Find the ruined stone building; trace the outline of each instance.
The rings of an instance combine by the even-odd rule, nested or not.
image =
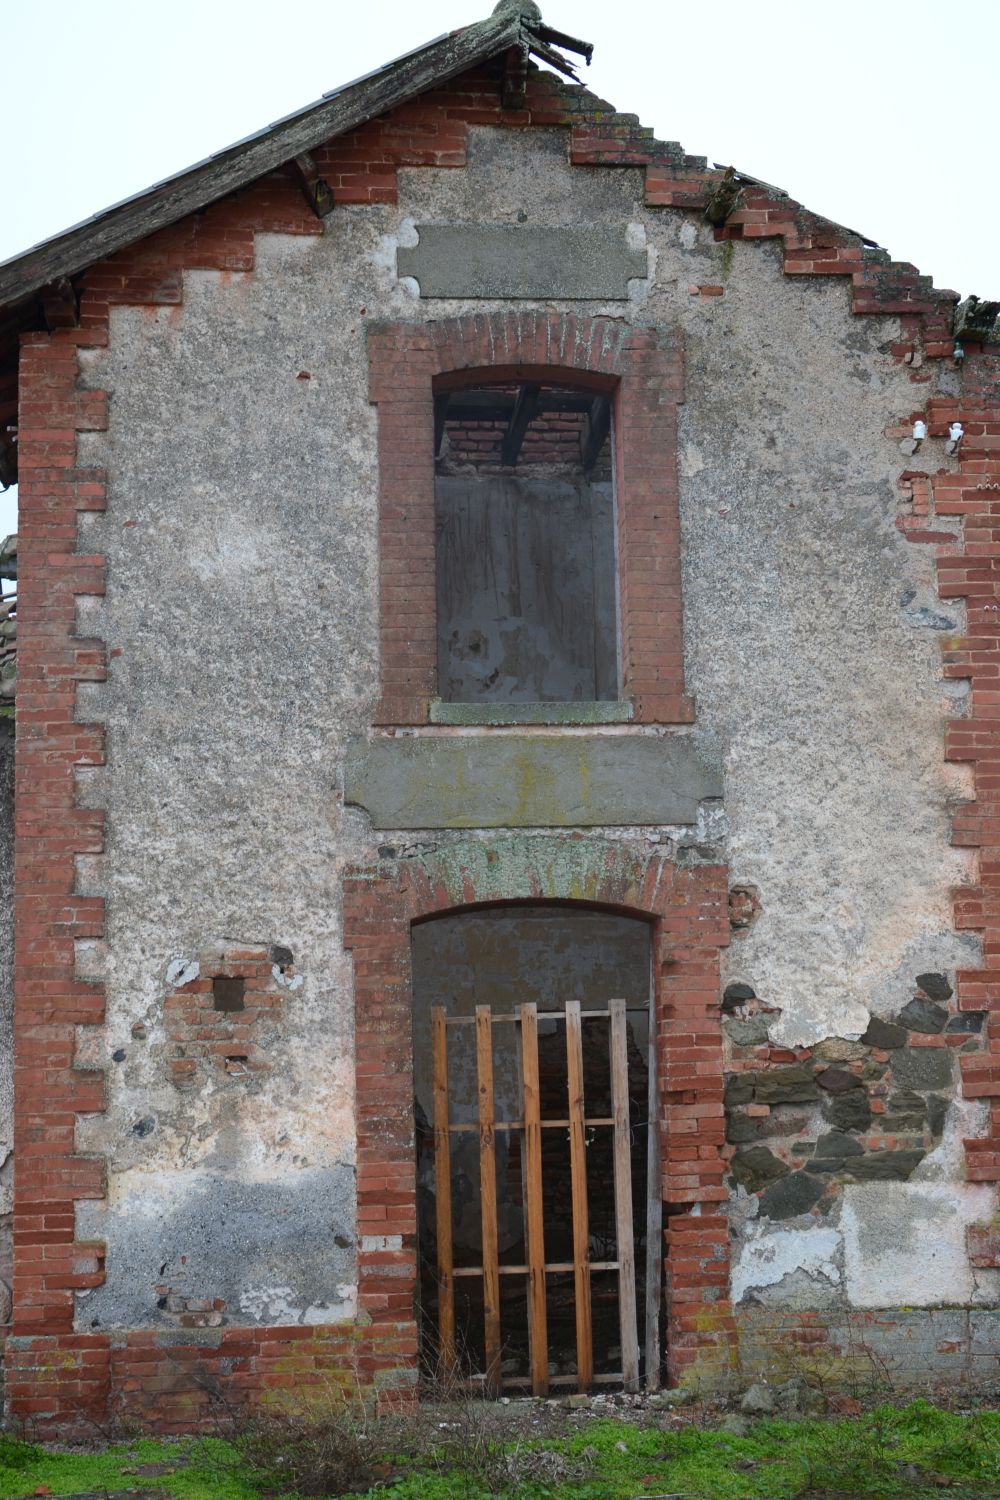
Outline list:
[[[590,48],[543,24],[531,0],[503,0],[497,11],[0,267],[0,422],[5,480],[19,479],[17,656],[14,914],[0,873],[2,993],[17,1041],[0,1085],[0,1146],[8,1150],[13,1071],[13,1311],[5,1351],[7,1412],[55,1433],[122,1416],[170,1431],[210,1420],[215,1405],[338,1386],[387,1402],[413,1393],[421,1369],[495,1393],[687,1384],[709,1391],[798,1374],[837,1385],[877,1365],[900,1387],[991,1387],[998,1367],[999,999],[1000,356],[994,304],[967,302],[747,173],[684,154],[568,77]]]

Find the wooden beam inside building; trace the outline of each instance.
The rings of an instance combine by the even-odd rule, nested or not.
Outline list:
[[[594,466],[603,448],[609,434],[611,417],[610,402],[606,396],[599,396],[591,402],[581,439],[581,462],[585,473],[589,472]]]
[[[17,447],[12,435],[0,430],[0,488],[7,489],[17,483],[18,474],[17,465]]]
[[[77,327],[79,323],[79,309],[76,294],[71,281],[66,276],[41,288],[40,297],[43,314],[49,331],[65,328]]]
[[[537,384],[524,384],[518,391],[510,417],[508,428],[501,447],[501,463],[505,466],[512,466],[516,464],[527,428],[537,410],[541,387]]]

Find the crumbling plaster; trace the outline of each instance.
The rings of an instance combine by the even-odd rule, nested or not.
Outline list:
[[[583,304],[584,311],[684,327],[687,375],[680,461],[688,686],[698,699],[698,726],[723,744],[732,874],[760,888],[762,914],[731,949],[728,969],[781,1011],[771,1034],[789,1043],[860,1032],[904,966],[933,948],[936,969],[970,957],[951,933],[950,889],[969,877],[966,856],[949,848],[946,802],[958,783],[942,762],[943,697],[936,631],[909,619],[914,599],[930,599],[930,563],[893,528],[900,454],[883,429],[926,397],[887,353],[896,320],[852,317],[844,281],[785,278],[774,245],[721,245],[691,216],[643,207],[641,171],[568,167],[565,133],[472,130],[468,170],[400,170],[398,207],[338,207],[320,239],[260,235],[253,274],[187,273],[181,308],[115,308],[109,350],[84,354],[86,384],[111,389],[110,432],[80,439],[85,459],[109,467],[108,515],[88,519],[82,547],[108,555],[107,601],[81,601],[82,625],[106,638],[113,658],[107,688],[83,688],[81,710],[107,719],[109,770],[88,776],[82,793],[108,809],[107,855],[80,867],[85,887],[108,895],[108,944],[95,958],[108,987],[107,1031],[81,1040],[83,1061],[108,1068],[107,1113],[81,1122],[78,1148],[109,1157],[109,1204],[81,1206],[80,1234],[108,1238],[107,1285],[80,1304],[80,1325],[168,1319],[154,1289],[160,1266],[188,1254],[190,1295],[227,1301],[226,1320],[269,1321],[271,1288],[286,1286],[284,1320],[305,1320],[354,1274],[332,1231],[354,1240],[351,984],[340,931],[339,884],[345,866],[373,859],[376,840],[361,814],[342,816],[339,798],[346,742],[367,733],[377,695],[376,415],[367,398],[366,325],[376,318],[449,318],[484,304],[417,299],[414,283],[396,280],[395,253],[418,221],[559,224],[628,221],[631,244],[648,246],[650,278],[631,282],[628,303]],[[162,1007],[168,965],[210,942],[286,943],[306,981],[288,1005],[279,1055],[251,1089],[223,1075],[204,1093],[179,1094],[168,1079]],[[240,1224],[254,1201],[257,1259],[246,1264],[240,1234],[204,1234],[205,1208],[215,1201]],[[291,1226],[302,1249],[301,1277],[289,1273]],[[721,298],[691,293],[704,283],[723,285]],[[349,1316],[353,1297],[344,1289],[335,1315]]]

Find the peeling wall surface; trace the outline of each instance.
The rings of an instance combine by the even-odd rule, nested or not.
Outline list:
[[[953,930],[950,891],[973,878],[967,855],[949,844],[948,804],[968,788],[941,756],[944,720],[961,712],[961,685],[941,682],[939,635],[962,628],[962,606],[936,600],[930,561],[895,528],[900,452],[884,431],[914,404],[908,371],[890,356],[895,317],[851,317],[847,278],[785,276],[773,245],[717,241],[700,216],[646,209],[639,170],[569,166],[566,131],[471,129],[467,168],[400,170],[398,206],[337,207],[321,237],[259,235],[254,273],[186,272],[182,306],[114,309],[109,349],[83,351],[86,384],[112,391],[109,433],[81,436],[83,460],[109,469],[108,514],[88,517],[81,549],[108,556],[108,596],[79,626],[106,639],[113,660],[108,685],[82,685],[81,701],[107,724],[108,767],[87,773],[84,798],[107,809],[106,855],[81,863],[81,889],[108,897],[107,940],[79,945],[79,972],[107,984],[107,1027],[82,1034],[80,1064],[107,1070],[107,1113],[82,1120],[77,1150],[107,1156],[109,1199],[79,1207],[79,1237],[107,1241],[106,1284],[77,1296],[78,1328],[350,1319],[356,1297],[351,963],[342,945],[340,890],[345,869],[374,862],[379,846],[441,843],[472,832],[379,830],[342,797],[346,745],[369,738],[379,689],[376,410],[369,402],[366,327],[373,321],[449,318],[511,304],[420,296],[416,280],[397,277],[396,250],[418,244],[416,224],[627,226],[628,245],[645,267],[617,302],[517,302],[684,330],[686,374],[679,457],[687,688],[697,700],[696,730],[721,748],[724,793],[684,828],[603,827],[606,837],[674,842],[687,858],[727,861],[752,910],[726,954],[731,1056],[749,1077],[755,1047],[818,1048],[788,1096],[767,1104],[762,1072],[732,1108],[751,1132],[730,1142],[780,1161],[771,1187],[763,1157],[733,1178],[734,1298],[746,1305],[922,1306],[989,1301],[997,1288],[967,1263],[964,1226],[991,1216],[992,1189],[962,1182],[960,1139],[981,1129],[974,1107],[956,1103],[953,1077],[929,1076],[919,1029],[882,1045],[863,1041],[873,1016],[892,1028],[925,977],[976,964],[975,940]],[[243,1072],[199,1063],[197,1087],[179,1085],[168,1001],[185,993],[186,972],[239,973],[240,951],[287,950],[278,1017]],[[894,1182],[851,1180],[848,1148],[822,1146],[821,1136],[856,1132],[865,1110],[818,1087],[815,1063],[865,1069],[869,1123],[890,1051],[911,1051],[921,1066],[884,1106],[927,1139]],[[782,1185],[796,1140],[810,1159],[836,1162],[799,1198]]]

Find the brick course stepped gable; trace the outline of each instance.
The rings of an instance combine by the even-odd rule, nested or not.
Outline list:
[[[239,1402],[334,1370],[386,1401],[411,1390],[414,1364],[412,1153],[407,1162],[409,1077],[400,1031],[408,961],[405,935],[410,917],[489,897],[491,881],[475,877],[458,895],[419,862],[356,875],[345,898],[360,1008],[358,1056],[361,1234],[377,1245],[392,1224],[406,1248],[361,1251],[362,1304],[371,1322],[360,1326],[86,1334],[74,1330],[74,1294],[102,1278],[102,1246],[76,1242],[74,1203],[104,1194],[103,1162],[75,1154],[74,1118],[103,1108],[103,1077],[74,1067],[75,1030],[103,1021],[102,987],[75,977],[74,944],[103,935],[103,903],[76,893],[75,858],[103,849],[102,814],[78,801],[76,776],[104,762],[103,731],[77,717],[77,682],[104,678],[104,648],[76,631],[76,604],[103,592],[103,560],[79,551],[78,515],[105,507],[105,475],[78,462],[77,435],[107,425],[106,393],[79,388],[78,349],[106,345],[112,304],[179,304],[186,269],[253,272],[255,233],[318,234],[323,228],[292,177],[269,169],[263,177],[89,266],[68,265],[80,303],[76,326],[53,326],[21,313],[19,460],[21,485],[17,813],[15,1327],[6,1353],[11,1416],[64,1435],[116,1411],[168,1432],[209,1422],[213,1381]],[[398,167],[462,167],[469,124],[569,127],[574,164],[644,167],[647,206],[708,216],[720,239],[778,239],[787,275],[849,276],[854,313],[900,316],[903,333],[893,352],[922,386],[930,360],[951,360],[954,295],[763,184],[686,155],[584,90],[529,68],[523,105],[503,109],[504,59],[481,64],[315,149],[315,161],[340,203],[394,202]],[[1000,1182],[1000,1044],[993,1012],[1000,1010],[1000,741],[996,730],[1000,644],[1000,353],[968,341],[960,397],[918,407],[936,437],[954,417],[966,424],[958,472],[901,478],[910,541],[937,549],[941,597],[968,600],[967,634],[945,644],[945,673],[971,682],[970,714],[952,724],[946,755],[974,766],[976,797],[955,818],[955,840],[980,851],[979,885],[956,896],[956,925],[982,934],[985,967],[958,975],[958,1010],[989,1012],[984,1049],[960,1057],[966,1095],[994,1103],[990,1136],[965,1143],[969,1178]],[[675,1378],[733,1357],[726,1293],[726,1220],[711,1210],[725,1194],[718,1140],[722,1127],[716,935],[690,947],[690,1004],[702,1017],[685,1052],[664,1052],[664,1123],[673,1136],[667,1172],[669,1294]],[[677,912],[597,882],[591,900],[656,916],[667,931],[705,909],[711,931],[723,873],[671,871],[655,862],[636,872],[640,891],[665,880],[675,901],[690,892]],[[906,437],[912,415],[887,437]],[[529,882],[531,898],[552,894]]]

